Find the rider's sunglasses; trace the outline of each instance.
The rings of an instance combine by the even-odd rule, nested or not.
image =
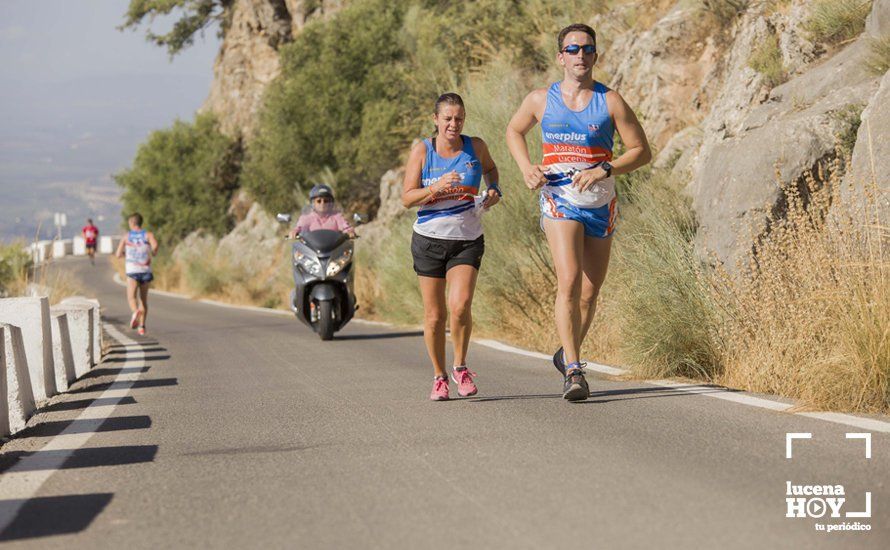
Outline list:
[[[586,55],[592,54],[596,52],[596,49],[595,45],[585,44],[587,45],[581,45],[573,44],[564,47],[561,51],[563,53],[567,53],[571,55],[575,55],[582,51]]]
[[[317,197],[315,200],[316,203],[327,203],[332,202],[332,199],[328,197]]]

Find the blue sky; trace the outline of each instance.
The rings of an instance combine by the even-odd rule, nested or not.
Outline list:
[[[207,96],[212,78],[212,65],[220,43],[213,28],[192,46],[171,61],[165,50],[144,40],[144,29],[118,31],[129,0],[0,0],[0,241],[33,236],[40,220],[51,219],[53,211],[67,211],[69,220],[68,234],[79,229],[83,217],[105,218],[100,229],[115,230],[119,222],[118,190],[110,175],[129,166],[137,147],[151,130],[167,127],[177,118],[189,119]],[[153,29],[163,32],[169,21],[155,21]]]

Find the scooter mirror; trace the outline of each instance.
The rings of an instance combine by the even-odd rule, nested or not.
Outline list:
[[[290,214],[278,213],[276,216],[276,220],[280,223],[290,223],[291,219],[291,215]]]
[[[362,224],[365,223],[365,218],[356,212],[353,216],[354,223],[358,225],[358,224]]]

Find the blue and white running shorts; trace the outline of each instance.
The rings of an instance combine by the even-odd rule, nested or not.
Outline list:
[[[617,215],[617,196],[613,198],[608,204],[594,208],[580,208],[570,203],[561,197],[540,193],[540,205],[542,214],[541,225],[543,231],[543,217],[558,220],[571,220],[580,222],[584,228],[585,237],[607,238],[614,232]]]
[[[128,273],[127,276],[128,277],[135,280],[138,283],[142,284],[151,282],[153,279],[153,274],[150,272],[145,272],[143,273]]]

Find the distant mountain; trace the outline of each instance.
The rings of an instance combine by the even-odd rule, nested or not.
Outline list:
[[[41,236],[52,235],[52,212],[66,211],[69,221],[66,236],[78,232],[85,217],[104,218],[99,228],[106,232],[116,231],[120,224],[119,190],[109,175],[130,165],[138,145],[150,131],[168,126],[174,117],[189,119],[207,94],[209,76],[141,75],[136,76],[117,75],[49,82],[35,87],[32,83],[26,90],[16,81],[0,80],[0,103],[4,121],[0,128],[0,212],[0,240],[32,239],[42,221]]]

